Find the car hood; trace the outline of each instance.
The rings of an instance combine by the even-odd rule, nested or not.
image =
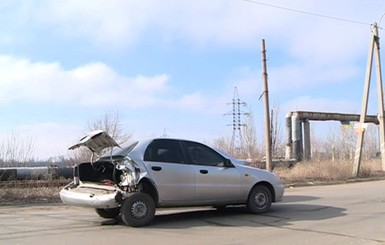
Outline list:
[[[103,149],[116,146],[120,147],[118,143],[110,136],[105,132],[101,130],[97,130],[89,133],[85,136],[80,139],[79,142],[75,144],[68,148],[71,150],[75,149],[79,147],[84,146],[88,148],[93,152],[96,153],[100,153]]]

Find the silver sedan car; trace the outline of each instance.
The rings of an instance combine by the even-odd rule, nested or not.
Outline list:
[[[115,218],[119,216],[126,225],[133,226],[143,226],[148,224],[154,219],[156,207],[211,206],[223,208],[229,205],[246,205],[249,211],[253,213],[262,213],[270,210],[272,202],[277,202],[283,199],[284,187],[279,178],[273,173],[248,166],[244,162],[237,160],[203,144],[188,140],[165,138],[155,138],[132,142],[121,147],[106,133],[102,131],[93,131],[69,149],[74,149],[81,146],[86,146],[95,154],[106,148],[111,147],[110,151],[90,162],[82,163],[74,167],[74,181],[62,189],[60,193],[61,199],[65,204],[95,208],[96,212],[103,218]]]

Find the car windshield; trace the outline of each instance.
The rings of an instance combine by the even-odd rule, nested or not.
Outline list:
[[[138,141],[134,141],[136,142],[131,142],[126,144],[121,147],[114,147],[111,153],[111,151],[106,152],[105,154],[100,157],[101,159],[106,158],[110,158],[110,157],[114,158],[119,157],[123,157],[129,154],[134,148],[138,143]]]

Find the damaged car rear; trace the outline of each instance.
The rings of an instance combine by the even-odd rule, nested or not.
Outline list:
[[[267,171],[250,167],[203,144],[187,140],[164,138],[155,138],[132,142],[120,147],[105,131],[93,131],[69,149],[75,149],[82,146],[87,147],[92,151],[93,155],[90,162],[82,163],[74,167],[74,181],[62,189],[60,193],[61,200],[66,204],[94,208],[101,217],[108,218],[115,218],[120,215],[123,222],[127,225],[136,227],[149,224],[154,218],[156,207],[209,206],[223,208],[229,205],[245,204],[252,213],[262,213],[270,210],[272,202],[278,202],[283,198],[284,188],[277,175]],[[94,161],[95,156],[108,148],[112,149]]]

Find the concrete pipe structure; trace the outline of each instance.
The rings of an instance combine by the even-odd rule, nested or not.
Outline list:
[[[332,121],[349,122],[353,121],[358,123],[360,119],[360,115],[356,114],[331,113],[323,112],[295,111],[287,113],[286,118],[286,152],[285,160],[293,160],[298,161],[311,159],[311,148],[310,125],[310,121]],[[365,119],[365,123],[372,123],[378,125],[379,123],[378,117],[373,115],[367,115]]]

